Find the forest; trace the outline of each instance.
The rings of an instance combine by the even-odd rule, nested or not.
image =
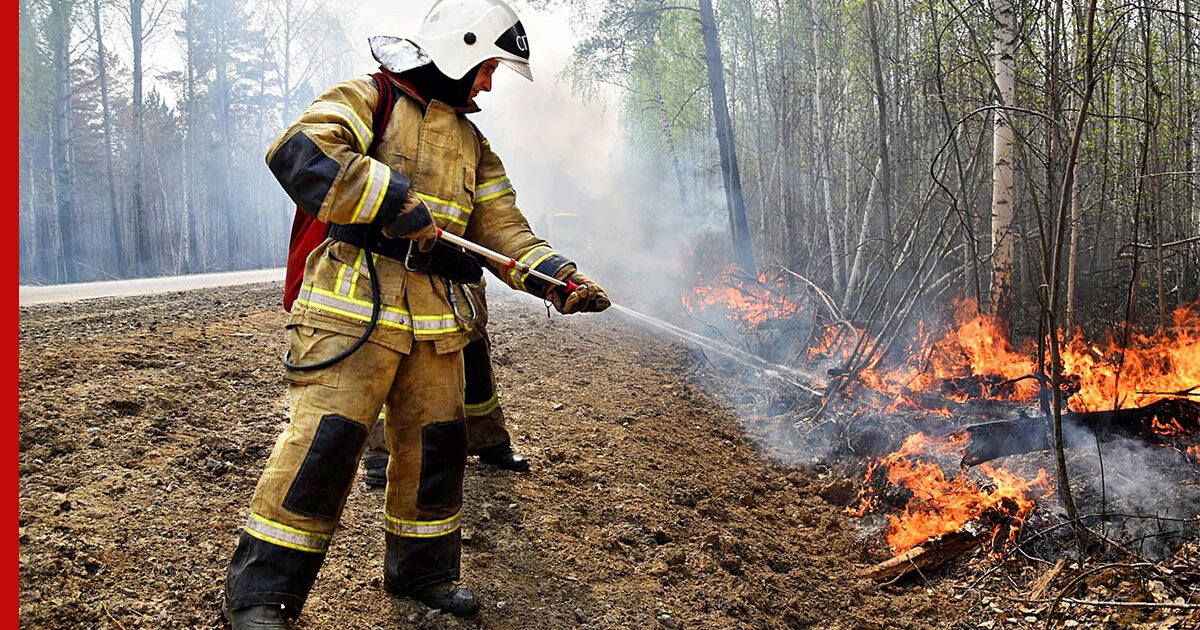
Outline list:
[[[496,364],[519,444],[545,473],[517,480],[471,474],[467,482],[489,498],[468,556],[488,579],[499,628],[652,627],[760,627],[963,627],[969,617],[982,628],[1183,628],[1200,621],[1200,52],[1194,0],[512,0],[521,16],[554,15],[563,33],[527,18],[536,82],[570,98],[502,110],[494,120],[545,153],[540,175],[505,164],[523,198],[551,202],[524,210],[539,233],[553,222],[577,239],[580,266],[611,290],[613,310],[595,318],[552,319],[531,296],[498,298]],[[262,162],[266,147],[327,85],[364,72],[359,18],[386,5],[370,0],[20,0],[20,284],[43,285],[283,266],[294,208]],[[277,424],[278,286],[248,287],[22,309],[22,522],[22,541],[35,561],[22,574],[38,619],[59,619],[59,582],[94,570],[71,546],[46,543],[77,524],[61,481],[126,458],[148,477],[169,465],[215,523],[194,518],[198,541],[239,527],[224,487],[252,487],[251,469]],[[164,588],[159,569],[101,574],[104,584],[143,581],[112,610],[74,594],[79,619],[165,617],[181,596],[198,620],[212,607],[224,551],[208,545],[201,572],[179,571],[202,587]],[[63,313],[76,308],[118,341],[81,340],[60,331]],[[566,101],[589,113],[599,103],[615,118],[569,129],[547,111]],[[130,537],[175,562],[192,562],[193,545],[155,534]],[[180,338],[211,377],[179,389]],[[89,389],[86,398],[54,389],[72,360]],[[321,597],[381,590],[348,572]],[[168,432],[180,409],[203,409],[199,432]],[[72,498],[121,497],[127,485],[109,480]],[[208,343],[208,308],[241,313],[211,323],[220,343]],[[180,457],[141,458],[146,439]],[[230,389],[257,412],[230,414]],[[539,67],[539,41],[554,42],[553,62]],[[341,604],[322,604],[315,619],[339,619]],[[147,330],[127,352],[128,320]],[[146,594],[168,593],[167,605],[141,607]],[[115,345],[123,349],[114,366],[95,365]],[[54,458],[79,468],[64,478]],[[354,510],[376,509],[358,492]],[[414,24],[430,0],[412,6]]]
[[[738,1],[686,3],[627,0],[592,8],[589,36],[577,48],[575,76],[586,85],[619,85],[632,138],[663,164],[663,176],[676,179],[683,208],[696,206],[706,179],[724,188],[730,242],[744,268],[777,262],[814,280],[851,313],[858,313],[867,295],[911,290],[971,297],[1006,316],[1014,308],[1035,322],[1044,287],[1052,288],[1069,326],[1080,303],[1119,308],[1129,301],[1164,325],[1173,307],[1200,298],[1200,204],[1196,160],[1200,145],[1194,6],[1189,2],[1018,2]]]
[[[19,16],[20,76],[20,282],[55,283],[281,266],[293,210],[263,164],[264,149],[287,119],[291,120],[326,86],[353,74],[340,52],[349,46],[334,8],[312,0],[249,2],[241,0],[21,1]]]

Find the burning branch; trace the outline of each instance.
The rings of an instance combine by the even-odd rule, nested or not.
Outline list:
[[[858,571],[857,576],[883,582],[898,579],[913,572],[933,569],[980,545],[985,538],[979,533],[973,533],[972,527],[931,540],[873,566]]]

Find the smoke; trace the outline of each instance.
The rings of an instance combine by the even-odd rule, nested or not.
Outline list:
[[[1200,527],[1200,469],[1188,456],[1170,447],[1153,445],[1120,435],[1109,435],[1098,441],[1095,434],[1087,428],[1069,422],[1064,425],[1065,437],[1072,446],[1069,452],[1068,471],[1081,515],[1099,514],[1112,516],[1088,518],[1087,524],[1107,537],[1125,544],[1129,549],[1150,558],[1162,558],[1185,537],[1195,537]]]

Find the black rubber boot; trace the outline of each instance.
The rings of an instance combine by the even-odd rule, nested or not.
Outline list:
[[[418,591],[410,596],[433,609],[438,609],[444,612],[463,618],[472,618],[477,614],[480,608],[479,600],[470,590],[456,586],[453,582],[448,581],[432,585]]]
[[[372,457],[363,459],[362,466],[364,471],[362,479],[365,486],[369,489],[377,489],[385,487],[387,482],[386,475],[389,457]]]
[[[521,455],[513,451],[510,444],[504,444],[477,452],[480,462],[508,471],[525,473],[530,470],[530,462]]]
[[[280,606],[272,604],[255,605],[231,611],[227,609],[222,610],[224,617],[229,623],[230,630],[289,630],[290,626],[284,621]]]

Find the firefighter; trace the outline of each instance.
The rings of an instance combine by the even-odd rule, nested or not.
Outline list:
[[[468,285],[478,312],[475,324],[469,336],[469,343],[463,349],[465,384],[464,406],[466,415],[468,455],[478,455],[480,462],[506,471],[529,472],[530,462],[513,450],[498,395],[491,357],[491,342],[486,330],[488,313],[486,303],[486,287],[482,277],[479,283]],[[377,421],[368,439],[368,444],[362,461],[364,485],[374,490],[385,486],[389,453],[384,431],[385,423]],[[379,418],[383,419],[386,410],[381,410]]]
[[[462,266],[475,259],[438,241],[438,228],[496,250],[553,277],[579,285],[570,293],[517,268],[491,269],[509,286],[549,300],[561,314],[601,311],[610,305],[604,290],[529,228],[498,155],[465,114],[477,111],[473,96],[491,88],[491,73],[502,63],[530,80],[529,42],[518,16],[503,0],[438,0],[410,38],[379,36],[369,40],[390,94],[399,94],[378,139],[373,137],[373,114],[383,91],[370,77],[340,82],[315,101],[269,148],[266,163],[300,209],[331,225],[328,238],[308,256],[301,291],[289,314],[288,386],[290,422],[277,441],[258,484],[227,575],[223,609],[234,630],[281,630],[301,611],[333,536],[362,453],[381,407],[386,403],[385,435],[391,451],[385,494],[385,589],[456,615],[470,618],[480,609],[476,595],[458,585],[461,548],[459,524],[466,445],[463,348],[469,342],[470,295],[454,278],[468,277]]]

